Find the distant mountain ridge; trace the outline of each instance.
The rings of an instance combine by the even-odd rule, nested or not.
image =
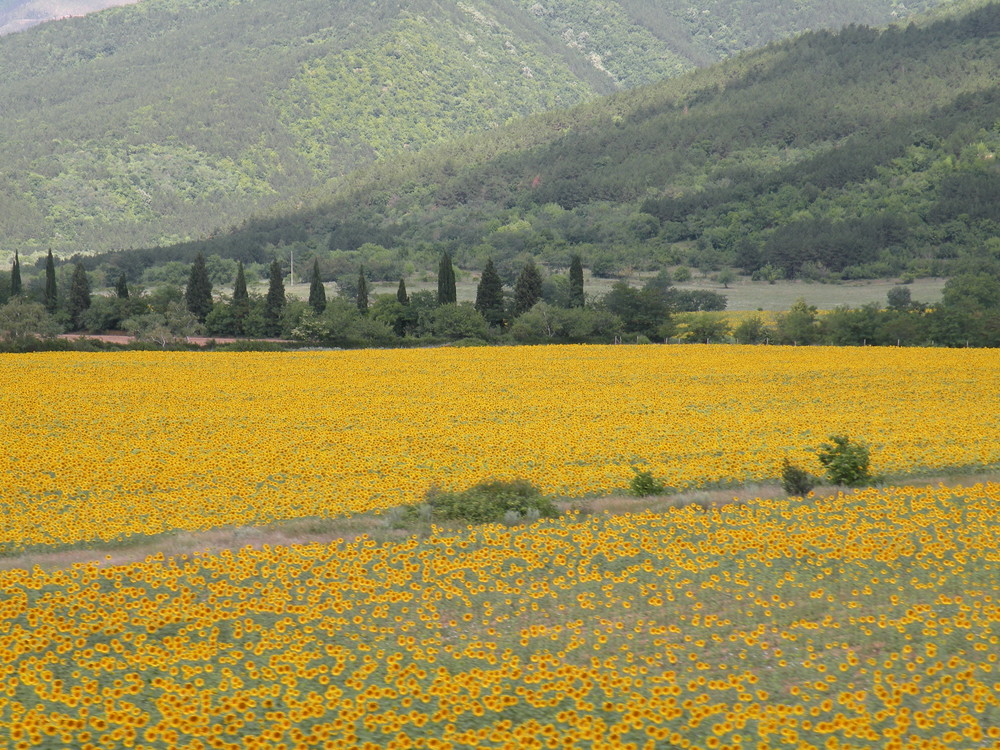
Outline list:
[[[777,0],[764,6],[743,0],[707,0],[696,8],[644,0],[374,0],[144,0],[140,3],[38,27],[0,39],[0,205],[0,248],[30,257],[51,248],[61,255],[175,242],[214,235],[306,190],[329,189],[345,174],[371,163],[500,126],[524,115],[582,104],[609,93],[673,75],[745,47],[813,26],[879,22],[937,3],[921,0],[906,8],[891,0]]]
[[[111,7],[133,4],[141,0],[0,0],[0,36],[25,30],[44,22],[81,16]]]
[[[552,268],[566,267],[574,253],[595,273],[615,276],[688,264],[710,272],[733,267],[766,279],[788,277],[818,280],[947,275],[1000,269],[1000,3],[971,3],[966,13],[925,24],[882,30],[853,25],[838,33],[812,32],[674,79],[601,98],[576,108],[537,115],[416,154],[399,155],[346,176],[330,190],[316,191],[306,207],[283,206],[215,239],[92,259],[135,276],[147,265],[168,260],[189,261],[198,252],[260,263],[294,251],[296,258],[321,257],[329,278],[351,280],[361,264],[372,279],[392,281],[408,268],[431,269],[444,251],[462,268],[477,269],[491,258],[508,279],[530,257]]]

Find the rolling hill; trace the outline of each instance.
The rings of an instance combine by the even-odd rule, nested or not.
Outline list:
[[[136,275],[144,265],[168,259],[189,260],[197,251],[263,262],[279,251],[323,258],[330,278],[355,276],[360,262],[374,278],[392,279],[408,269],[433,268],[442,251],[449,251],[461,267],[480,268],[490,256],[510,275],[529,255],[552,266],[565,266],[575,252],[598,274],[685,264],[711,269],[732,266],[769,278],[789,277],[822,279],[944,275],[1000,259],[1000,85],[1000,4],[979,4],[961,16],[881,31],[856,25],[839,33],[813,32],[675,79],[619,93],[579,107],[531,117],[418,154],[399,155],[351,175],[295,211],[285,208],[212,240],[94,259]]]
[[[271,0],[144,0],[139,3],[37,27],[0,39],[0,148],[6,157],[0,171],[0,243],[31,258],[51,248],[61,255],[165,244],[216,235],[277,203],[332,182],[358,168],[470,134],[495,129],[531,113],[570,107],[712,62],[735,51],[808,28],[837,27],[849,22],[876,23],[939,4],[926,0],[903,6],[895,2],[773,0],[763,6],[742,0],[715,0],[696,7],[639,0],[530,2],[526,0],[300,1],[292,4]],[[9,15],[20,4],[7,1],[0,9]]]

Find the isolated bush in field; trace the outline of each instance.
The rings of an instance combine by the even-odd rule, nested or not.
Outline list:
[[[431,509],[432,517],[437,519],[481,523],[504,522],[510,525],[526,520],[536,520],[540,517],[558,517],[558,512],[551,499],[543,496],[536,487],[526,480],[519,479],[508,481],[487,481],[459,493],[433,491],[429,493],[426,502]]]
[[[666,491],[666,487],[662,481],[653,476],[651,472],[647,471],[641,471],[633,467],[635,475],[630,482],[630,493],[636,496],[642,497],[662,494]]]
[[[826,469],[828,477],[832,483],[850,486],[862,484],[872,479],[869,466],[870,460],[870,450],[865,443],[851,440],[848,436],[830,436],[831,443],[822,444],[817,455],[820,462]]]
[[[815,477],[799,467],[790,463],[786,457],[782,466],[781,483],[784,490],[789,496],[794,496],[801,497],[806,495],[815,487]]]

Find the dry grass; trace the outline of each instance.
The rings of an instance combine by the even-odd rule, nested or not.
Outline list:
[[[434,534],[437,529],[447,529],[462,525],[411,523],[404,526],[395,525],[391,512],[327,518],[300,518],[259,526],[226,527],[196,532],[175,532],[149,537],[134,537],[126,543],[61,547],[50,550],[38,549],[0,559],[0,571],[38,568],[50,570],[91,563],[103,566],[114,566],[146,561],[150,557],[161,554],[166,558],[217,553],[225,549],[253,548],[346,542],[365,537],[381,543],[414,535],[424,537]],[[597,514],[618,515],[641,513],[662,513],[669,509],[695,505],[705,510],[735,503],[746,503],[758,498],[780,497],[785,494],[779,483],[757,483],[725,488],[697,489],[674,494],[640,497],[622,494],[599,497],[558,500],[556,504],[561,512],[578,512],[585,515]],[[1000,481],[1000,471],[969,472],[957,471],[913,478],[898,477],[885,482],[889,486],[970,486],[979,483]],[[817,499],[853,490],[841,486],[819,485],[811,495]]]

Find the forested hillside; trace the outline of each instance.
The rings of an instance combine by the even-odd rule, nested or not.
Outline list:
[[[745,0],[715,0],[694,6],[655,3],[648,0],[530,2],[526,0],[377,0],[368,4],[352,0],[144,0],[137,4],[41,26],[0,39],[0,149],[5,156],[0,172],[0,237],[4,248],[37,258],[50,246],[59,255],[163,244],[216,234],[271,205],[369,164],[466,134],[493,129],[523,115],[587,102],[599,95],[651,81],[804,28],[858,22],[877,23],[940,3],[924,0],[904,6],[891,1],[826,3],[779,0],[751,7]]]
[[[529,255],[551,266],[566,266],[575,252],[598,274],[685,264],[716,270],[729,265],[768,278],[859,278],[903,274],[944,275],[1000,256],[1000,169],[996,155],[1000,147],[1000,4],[988,4],[958,18],[883,31],[854,26],[838,34],[818,31],[674,80],[618,94],[571,111],[542,115],[420,155],[402,156],[348,178],[309,209],[252,222],[239,232],[210,241],[104,260],[134,271],[156,259],[175,257],[189,262],[196,251],[261,261],[270,258],[279,244],[325,259],[329,277],[354,275],[360,262],[376,278],[392,279],[409,268],[432,268],[441,252],[448,251],[462,268],[480,268],[491,256],[500,268],[517,269]]]

